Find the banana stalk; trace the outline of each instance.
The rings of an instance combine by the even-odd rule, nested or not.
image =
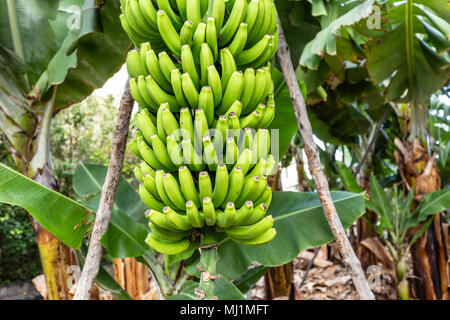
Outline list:
[[[217,241],[215,227],[209,227],[204,230],[202,239],[202,243],[200,249],[200,262],[197,268],[200,270],[201,274],[200,282],[198,287],[195,291],[198,300],[215,300],[218,298],[214,296],[215,282],[216,278],[217,280],[216,271],[216,265],[218,261]]]

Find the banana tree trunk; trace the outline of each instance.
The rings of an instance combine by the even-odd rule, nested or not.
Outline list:
[[[122,259],[114,259],[114,269],[115,279],[122,288],[126,290],[131,297],[136,300],[145,300],[150,290],[149,281],[149,271],[147,267],[141,263],[137,262],[135,258],[126,258]]]
[[[29,121],[21,124],[25,125],[21,127],[16,124],[10,123],[8,128],[2,128],[6,132],[12,128],[16,130],[22,130],[22,137],[20,145],[18,139],[8,139],[12,155],[19,170],[25,175],[45,186],[59,192],[59,186],[53,171],[53,166],[50,145],[50,129],[54,106],[54,99],[56,92],[55,87],[53,97],[46,105],[43,115],[33,114],[35,121]],[[70,290],[71,282],[68,280],[70,276],[68,268],[73,265],[77,265],[77,261],[75,252],[46,230],[32,217],[31,218],[37,241],[42,267],[46,280],[48,296],[43,298],[54,300],[62,300],[71,299],[73,295]]]
[[[281,300],[295,300],[295,287],[293,279],[293,267],[292,262],[281,266],[273,267],[268,269],[265,275],[265,291],[266,299],[272,300],[276,299]],[[282,191],[281,182],[281,168],[279,168],[277,174],[269,178],[269,183],[274,191]]]
[[[440,214],[436,214],[429,228],[415,243],[411,249],[415,279],[413,287],[416,299],[439,300],[449,300],[447,252],[445,237],[443,233],[443,229]],[[399,151],[395,152],[396,161],[403,180],[408,190],[414,187],[415,199],[420,200],[425,194],[441,189],[441,181],[438,169],[434,158],[429,156],[422,144],[418,139],[403,144],[397,137],[394,142]],[[421,225],[412,231],[412,235],[420,229]]]

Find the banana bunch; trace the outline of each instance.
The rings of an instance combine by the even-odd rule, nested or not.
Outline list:
[[[215,115],[228,115],[233,112],[239,117],[248,116],[244,123],[252,126],[267,127],[273,118],[275,109],[275,105],[273,97],[274,87],[271,74],[270,63],[259,69],[246,68],[244,72],[237,70],[236,62],[228,47],[220,50],[221,64],[221,75],[214,64],[213,54],[206,43],[201,44],[198,63],[189,45],[182,45],[181,64],[173,61],[164,50],[158,54],[152,49],[149,43],[143,43],[139,51],[133,50],[128,53],[127,60],[127,70],[131,77],[130,84],[131,94],[140,105],[156,113],[161,104],[168,103],[171,112],[179,112],[181,107],[199,108],[204,109],[208,120],[208,126],[212,124]],[[271,111],[266,114],[266,109]]]
[[[257,68],[263,65],[275,55],[278,45],[277,14],[276,8],[273,0],[238,0],[232,1],[216,0],[121,0],[121,24],[136,46],[149,40],[160,51],[167,47],[176,56],[181,57],[183,45],[189,45],[197,57],[203,43],[208,45],[213,55],[214,63],[217,58],[221,48],[228,47],[232,55],[236,57],[237,66],[249,66]]]
[[[274,85],[272,79],[270,59],[275,55],[278,46],[277,13],[273,0],[121,0],[121,24],[138,49],[129,51],[126,62],[130,80],[130,92],[139,105],[134,121],[138,131],[129,144],[130,149],[143,162],[133,170],[139,183],[139,196],[149,209],[146,213],[151,231],[146,240],[150,247],[164,254],[177,254],[198,248],[205,228],[212,228],[237,242],[247,245],[259,245],[271,241],[276,235],[273,217],[265,215],[272,201],[272,192],[266,180],[276,169],[277,163],[270,153],[271,139],[268,129],[275,116]]]
[[[142,109],[135,114],[134,121],[139,130],[130,143],[130,148],[137,157],[143,160],[155,170],[164,170],[168,172],[176,171],[179,167],[187,165],[190,170],[198,172],[207,169],[215,172],[219,164],[225,164],[230,169],[237,165],[244,168],[245,173],[260,161],[269,157],[271,142],[269,130],[256,126],[250,127],[242,126],[249,116],[239,120],[233,112],[228,115],[223,115],[213,122],[214,126],[209,127],[206,115],[203,109],[197,109],[193,118],[190,108],[182,108],[179,113],[179,119],[173,114],[166,103],[160,106],[156,117],[152,117],[148,109]]]
[[[265,216],[267,209],[267,205],[263,203],[255,206],[252,201],[247,201],[237,210],[233,202],[228,202],[223,210],[215,209],[211,202],[211,198],[205,197],[203,200],[203,210],[199,210],[195,205],[193,201],[186,201],[186,214],[180,214],[168,206],[159,211],[154,209],[150,209],[145,213],[149,221],[150,232],[146,239],[147,244],[158,252],[174,255],[198,248],[201,229],[206,226],[215,226],[217,232],[224,232],[228,237],[237,242],[247,245],[260,245],[271,241],[277,233],[273,227],[274,220],[272,216]]]

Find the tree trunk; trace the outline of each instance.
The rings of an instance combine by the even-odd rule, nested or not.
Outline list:
[[[429,228],[416,242],[411,249],[415,279],[413,288],[416,299],[437,300],[449,300],[448,277],[447,251],[445,238],[441,221],[441,214],[436,214]],[[419,140],[416,139],[411,143],[404,144],[396,137],[395,144],[399,151],[394,152],[399,170],[407,190],[414,188],[415,200],[419,201],[428,193],[441,189],[441,182],[439,172],[434,158],[429,156]],[[420,225],[412,230],[411,237],[422,226]]]
[[[73,292],[70,291],[68,280],[70,276],[67,268],[73,265],[78,266],[75,251],[64,244],[52,234],[46,230],[31,216],[32,223],[36,236],[42,266],[46,281],[48,297],[43,297],[50,300],[70,300],[73,296]],[[60,189],[56,179],[51,171],[45,166],[43,170],[39,170],[34,178],[35,181],[43,185],[56,191]]]
[[[268,269],[265,275],[265,287],[266,299],[273,300],[295,300],[296,296],[295,294],[296,292],[295,286],[293,280],[293,267],[292,262],[281,266],[273,267]],[[277,174],[269,178],[268,182],[271,186],[273,191],[282,191],[281,182],[281,168],[279,168]]]
[[[123,259],[114,259],[114,269],[115,279],[122,288],[126,290],[131,297],[136,300],[147,300],[146,297],[150,291],[149,280],[149,271],[147,267],[141,263],[137,262],[135,258],[125,258]]]

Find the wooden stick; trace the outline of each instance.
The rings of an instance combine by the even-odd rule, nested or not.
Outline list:
[[[301,93],[291,59],[288,45],[279,19],[278,18],[279,36],[279,47],[277,53],[280,64],[290,92],[291,100],[293,104],[299,130],[302,136],[305,151],[308,157],[309,165],[317,190],[324,212],[337,244],[346,265],[361,299],[368,300],[374,300],[374,296],[364,275],[360,262],[356,256],[338,216],[329,189],[327,179],[321,166],[318,149],[313,140],[312,128],[308,116],[305,102]]]
[[[134,102],[129,89],[129,80],[128,78],[120,104],[119,112],[113,136],[112,147],[109,164],[96,217],[93,231],[90,240],[88,251],[83,269],[76,290],[73,300],[89,300],[94,281],[98,273],[103,251],[103,247],[99,241],[107,230],[109,225],[118,184],[123,165],[124,155],[128,133],[129,125]]]

